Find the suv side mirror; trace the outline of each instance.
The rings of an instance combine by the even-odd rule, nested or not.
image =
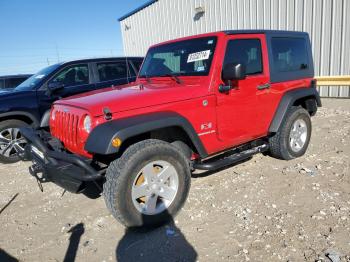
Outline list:
[[[239,63],[229,63],[225,65],[224,66],[222,72],[222,79],[229,84],[225,85],[220,85],[219,88],[219,92],[223,93],[227,93],[229,91],[234,88],[232,84],[233,79],[234,80],[240,80],[245,78],[246,76],[246,70],[244,65]]]
[[[64,88],[64,84],[61,82],[49,82],[47,86],[48,88],[47,93],[49,96],[53,94],[55,92]]]
[[[246,76],[246,69],[244,64],[238,63],[229,63],[225,65],[224,66],[222,72],[222,79],[225,81],[236,80],[240,80],[245,78]]]

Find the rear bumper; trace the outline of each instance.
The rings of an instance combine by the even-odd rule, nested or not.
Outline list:
[[[103,176],[103,170],[97,170],[91,166],[91,160],[75,155],[66,153],[62,151],[55,150],[49,142],[55,139],[44,133],[43,132],[34,130],[29,128],[21,128],[20,133],[26,138],[28,142],[23,153],[21,155],[22,160],[30,160],[33,164],[29,169],[31,175],[35,176],[41,182],[52,182],[62,187],[68,191],[75,193],[81,192],[85,187],[86,182],[96,181],[101,179]],[[38,174],[41,174],[40,178]]]

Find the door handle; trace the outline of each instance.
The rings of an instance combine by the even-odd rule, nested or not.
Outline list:
[[[258,85],[257,88],[259,90],[269,89],[271,86],[268,82],[267,84]]]

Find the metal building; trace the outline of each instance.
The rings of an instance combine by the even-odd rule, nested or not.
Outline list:
[[[350,0],[153,0],[120,18],[122,36],[125,55],[144,55],[150,45],[175,38],[202,33],[231,29],[279,29],[305,31],[309,33],[312,41],[315,67],[315,75],[324,76],[350,75]],[[349,86],[319,86],[321,96],[342,97],[350,97],[350,91]]]

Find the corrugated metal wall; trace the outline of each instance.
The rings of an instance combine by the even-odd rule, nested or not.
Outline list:
[[[125,55],[144,55],[150,45],[174,38],[208,32],[230,29],[280,29],[304,31],[309,33],[312,41],[316,75],[350,75],[350,0],[160,0],[121,21],[121,28]],[[350,97],[349,87],[320,87],[321,96],[344,97]],[[202,17],[196,19],[195,7],[204,7],[205,12]]]

